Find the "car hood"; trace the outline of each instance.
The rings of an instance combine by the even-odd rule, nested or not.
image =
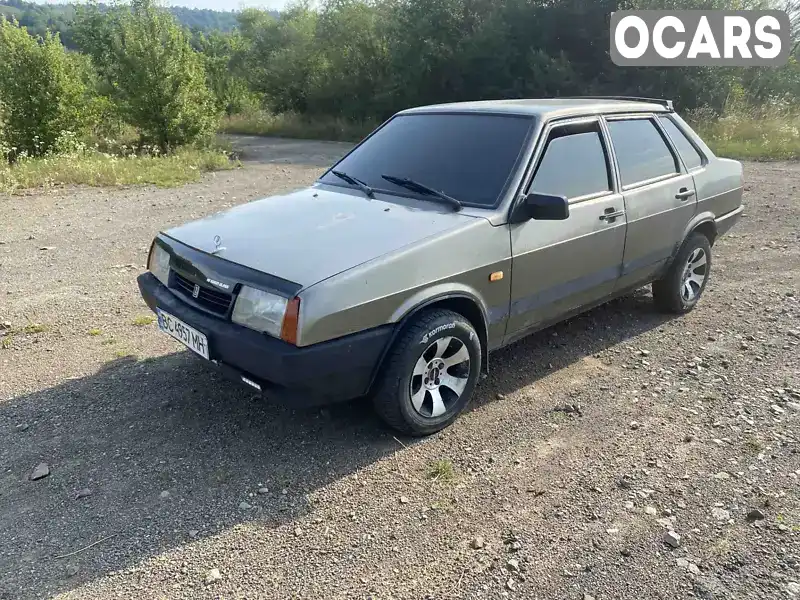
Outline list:
[[[282,196],[274,196],[248,203],[165,231],[166,235],[196,249],[224,259],[307,287],[356,266],[423,239],[474,221],[476,217],[452,211],[449,207],[408,200],[420,206],[405,206],[387,200],[373,199],[347,192],[338,192],[316,186]]]

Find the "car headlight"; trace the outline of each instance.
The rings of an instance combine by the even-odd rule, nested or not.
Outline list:
[[[154,243],[149,259],[148,265],[148,269],[163,285],[168,286],[170,267],[170,256],[168,252],[158,244]]]
[[[232,315],[233,322],[275,337],[281,337],[281,330],[288,303],[286,298],[256,289],[243,286],[237,298]]]

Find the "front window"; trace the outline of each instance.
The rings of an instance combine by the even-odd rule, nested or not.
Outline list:
[[[358,179],[375,189],[403,196],[422,197],[401,186],[387,181],[382,175],[410,179],[448,195],[467,205],[491,207],[497,204],[517,166],[533,122],[531,117],[478,114],[436,114],[428,113],[403,115],[395,117],[336,166],[336,170]],[[331,185],[348,185],[329,172],[319,180]]]

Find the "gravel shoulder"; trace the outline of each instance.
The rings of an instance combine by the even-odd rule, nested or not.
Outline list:
[[[349,146],[342,144],[236,137],[245,168],[211,175],[185,188],[62,189],[0,199],[0,323],[10,321],[12,333],[0,330],[0,600],[39,598],[404,598],[800,598],[800,163],[747,163],[746,218],[715,246],[712,278],[696,311],[675,319],[655,313],[646,289],[535,335],[493,355],[490,376],[481,382],[472,409],[445,432],[424,440],[399,439],[383,428],[363,401],[321,409],[291,410],[232,387],[145,321],[150,313],[139,296],[134,278],[143,270],[150,241],[157,231],[256,198],[306,185]],[[34,481],[29,478],[42,462],[50,473]]]

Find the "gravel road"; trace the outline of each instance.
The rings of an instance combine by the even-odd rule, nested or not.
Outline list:
[[[417,441],[393,437],[362,402],[322,409],[290,410],[229,386],[156,329],[134,283],[156,231],[258,197],[306,185],[347,145],[237,138],[245,166],[175,190],[69,188],[0,199],[0,323],[11,322],[0,338],[0,599],[317,598],[329,599],[572,598],[800,598],[800,163],[747,164],[746,219],[716,246],[712,278],[698,309],[681,319],[656,314],[646,289],[497,352],[471,410],[441,435]]]

